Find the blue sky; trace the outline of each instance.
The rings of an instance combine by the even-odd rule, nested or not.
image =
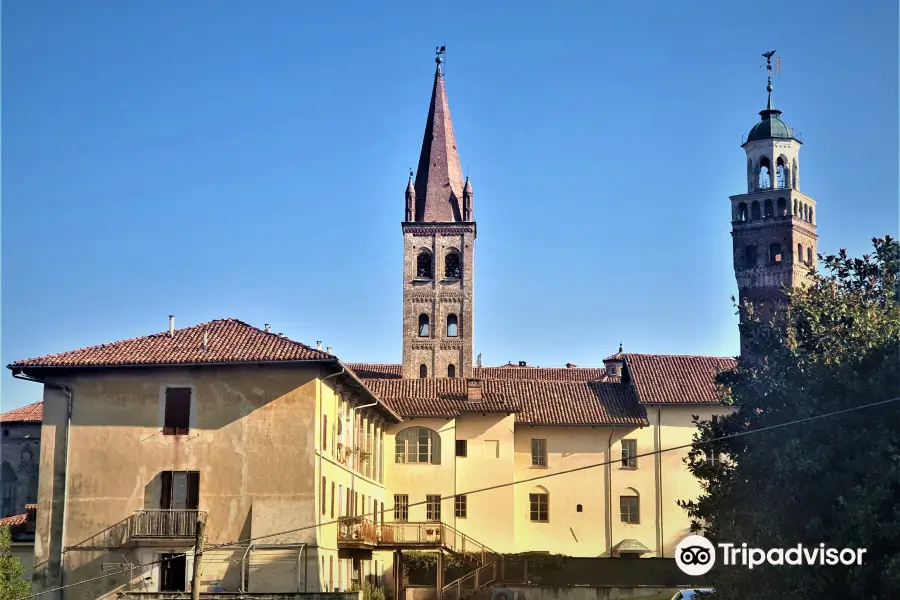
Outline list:
[[[2,363],[162,331],[171,312],[180,327],[230,315],[308,343],[322,340],[347,361],[400,362],[403,193],[408,169],[417,162],[429,99],[435,45],[448,46],[446,83],[461,159],[475,186],[477,223],[475,349],[489,365],[521,360],[538,365],[597,365],[623,341],[626,351],[723,355],[737,354],[728,196],[745,190],[745,159],[739,144],[765,104],[764,51],[776,47],[783,61],[774,96],[785,120],[803,134],[802,189],[818,200],[819,252],[866,252],[871,237],[898,230],[898,18],[896,2],[878,1],[861,10],[845,2],[535,2],[325,3],[295,1],[56,1],[2,3]],[[40,398],[40,386],[14,380],[5,368],[1,380],[4,411]]]

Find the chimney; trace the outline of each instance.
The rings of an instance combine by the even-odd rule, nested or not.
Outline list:
[[[325,351],[327,354],[331,354],[332,352],[332,348],[330,347],[326,347]]]
[[[174,315],[169,315],[169,338],[174,337],[175,322],[175,318]]]
[[[576,367],[578,366],[572,363],[566,363],[566,365],[565,365],[567,369],[571,369]]]
[[[483,379],[468,378],[466,381],[467,385],[466,392],[467,392],[466,397],[468,402],[479,402],[483,400]]]
[[[208,341],[209,343],[208,337],[208,333],[209,332],[205,331],[203,333],[203,337],[202,348],[204,352],[208,350]]]
[[[322,349],[322,341],[316,341],[316,349],[321,351]]]
[[[519,361],[518,364],[519,367],[525,367],[527,366],[527,362],[525,361]]]
[[[270,324],[267,323],[264,325],[264,329],[266,333],[271,333]]]

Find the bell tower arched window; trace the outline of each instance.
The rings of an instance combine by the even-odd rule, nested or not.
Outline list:
[[[744,267],[749,269],[750,268],[755,268],[757,265],[757,254],[755,245],[749,245],[745,247],[744,258]]]
[[[417,258],[417,278],[428,279],[433,279],[432,266],[432,257],[430,253],[426,251],[422,251]]]
[[[746,202],[742,202],[738,204],[737,217],[737,221],[744,222],[748,220],[748,208]]]
[[[423,313],[419,315],[418,322],[418,333],[419,337],[429,337],[430,333],[430,320],[428,314]]]
[[[448,375],[447,373],[448,378],[455,378],[456,376],[456,369],[454,364],[449,364],[448,367]]]
[[[455,314],[451,314],[447,316],[447,337],[458,337],[458,319]]]
[[[773,203],[771,199],[766,199],[764,203],[765,217],[769,218],[774,216],[774,212]]]
[[[797,262],[798,264],[802,264],[804,260],[802,243],[798,243],[797,246]]]
[[[785,198],[778,198],[777,203],[777,216],[782,217],[787,217],[787,204]]]
[[[782,261],[782,251],[781,244],[776,242],[769,245],[769,254],[768,261],[770,265],[780,265]]]
[[[811,247],[807,247],[807,264],[810,266],[814,265],[813,264],[813,256]]]
[[[776,188],[785,188],[787,183],[786,164],[783,156],[779,156],[776,162],[776,167],[775,171],[776,177]]]
[[[461,278],[461,266],[459,253],[455,251],[449,251],[445,258],[445,272],[444,274],[445,278],[453,279],[457,279]]]
[[[771,165],[768,157],[763,156],[760,160],[758,174],[758,185],[759,189],[767,189],[771,187]]]
[[[751,220],[757,220],[761,218],[760,205],[758,201],[754,200],[751,205]]]
[[[421,364],[419,368],[419,379],[423,379],[427,378],[427,371],[428,373],[427,365],[423,364]]]

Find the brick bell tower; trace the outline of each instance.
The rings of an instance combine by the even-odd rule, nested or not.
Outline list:
[[[742,145],[747,157],[747,193],[731,196],[734,264],[741,306],[748,300],[763,318],[770,318],[780,303],[785,301],[784,288],[802,285],[811,267],[815,267],[817,238],[815,221],[816,201],[800,191],[799,151],[802,143],[798,134],[780,119],[781,112],[773,105],[772,64],[773,50],[762,55],[767,59],[768,81],[768,100],[766,109],[760,112],[761,120],[749,131]],[[742,336],[741,347],[743,353],[745,344]]]
[[[473,373],[473,278],[476,229],[473,206],[474,194],[468,178],[463,179],[445,88],[442,66],[445,48],[436,51],[434,82],[418,166],[414,180],[412,172],[406,189],[405,219],[402,225],[404,245],[403,292],[403,378],[471,377]]]

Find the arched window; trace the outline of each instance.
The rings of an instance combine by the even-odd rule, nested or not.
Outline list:
[[[751,219],[754,220],[760,219],[761,215],[760,209],[760,205],[758,201],[754,200],[751,205]]]
[[[779,156],[776,162],[776,188],[782,188],[786,187],[786,173],[784,157]]]
[[[782,251],[781,244],[776,242],[769,245],[769,255],[768,260],[769,264],[774,265],[780,265],[782,260]]]
[[[430,253],[426,251],[422,251],[417,258],[417,278],[429,279],[433,279],[432,270],[432,257]]]
[[[0,518],[4,518],[12,515],[15,511],[15,490],[17,478],[11,464],[7,461],[3,461],[0,465]]]
[[[423,427],[409,427],[399,432],[396,437],[395,444],[395,462],[399,464],[440,464],[440,438],[438,433],[433,430]]]
[[[802,218],[803,220],[808,222],[809,218],[808,206],[804,202],[802,205]]]
[[[620,497],[620,506],[621,522],[625,523],[634,524],[640,523],[640,505],[638,492],[632,488],[627,488]]]
[[[802,243],[798,243],[797,246],[797,262],[798,264],[802,264],[804,260]]]
[[[809,266],[813,266],[813,256],[811,247],[807,247],[807,263]]]
[[[458,317],[454,314],[449,314],[447,317],[447,337],[458,337]]]
[[[793,189],[798,190],[798,180],[799,179],[798,168],[796,159],[793,159],[792,163],[791,178],[791,185]]]
[[[430,333],[430,320],[428,314],[423,313],[419,315],[418,322],[418,333],[419,337],[429,337]]]
[[[791,213],[795,216],[799,216],[799,204],[797,199],[794,199],[793,209],[793,213]]]
[[[460,255],[455,251],[449,251],[445,258],[445,272],[444,277],[452,279],[457,279],[461,278]]]
[[[767,218],[774,216],[774,212],[773,203],[771,199],[766,199],[764,203],[764,209],[765,211],[764,216]]]
[[[759,189],[768,189],[771,185],[771,173],[770,162],[767,156],[760,159],[760,164],[758,174],[758,181]]]
[[[456,376],[456,372],[455,365],[453,364],[449,364],[448,367],[448,377],[451,378],[455,378]]]
[[[419,370],[419,375],[420,379],[424,379],[427,378],[427,365],[423,364],[421,364]]]
[[[757,265],[757,254],[755,245],[749,245],[745,247],[744,260],[744,268],[755,268]]]
[[[810,224],[814,223],[813,213],[813,209],[811,206],[809,209],[808,216],[808,220]]]
[[[742,202],[738,204],[737,220],[743,222],[748,220],[748,208],[746,203]]]
[[[754,191],[754,177],[752,159],[748,158],[747,166],[747,170],[748,190],[750,192]]]
[[[547,489],[542,486],[535,486],[531,491],[529,495],[530,520],[533,522],[549,522],[549,494]]]
[[[777,216],[782,217],[787,217],[787,204],[785,198],[778,198],[777,203]]]

